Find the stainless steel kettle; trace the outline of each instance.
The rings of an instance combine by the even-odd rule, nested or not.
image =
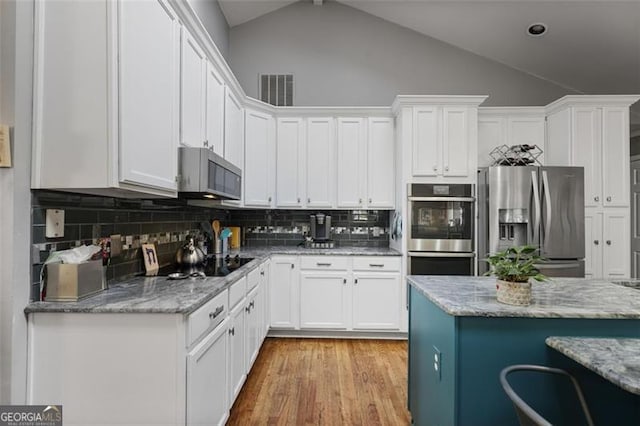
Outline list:
[[[176,253],[176,262],[180,265],[198,265],[204,262],[205,258],[205,254],[200,248],[196,246],[193,237],[187,237],[187,241],[185,245],[178,249]]]

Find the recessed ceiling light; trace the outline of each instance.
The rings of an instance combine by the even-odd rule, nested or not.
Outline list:
[[[542,23],[534,23],[529,26],[527,30],[528,35],[536,37],[541,36],[546,33],[547,29],[546,25]]]

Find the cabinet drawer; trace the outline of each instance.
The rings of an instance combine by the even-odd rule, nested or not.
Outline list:
[[[227,317],[228,311],[228,290],[224,290],[188,317],[188,325],[187,346],[189,346],[198,340],[208,331],[213,329]]]
[[[243,277],[231,285],[229,289],[229,308],[231,309],[246,295],[247,291],[247,277]]]
[[[401,257],[370,256],[366,257],[353,257],[353,271],[400,271],[401,265]]]
[[[300,269],[309,270],[348,270],[350,261],[349,257],[343,256],[301,256],[300,265]]]
[[[258,267],[253,270],[247,274],[247,291],[249,291],[255,287],[256,287],[259,282],[260,278],[260,267]]]

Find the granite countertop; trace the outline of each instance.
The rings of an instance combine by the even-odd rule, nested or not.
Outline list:
[[[547,282],[533,284],[532,289],[533,303],[528,306],[512,306],[497,302],[496,296],[495,277],[439,276],[407,276],[409,284],[450,315],[460,316],[553,318],[597,318],[640,319],[640,290],[618,285],[602,280],[591,280],[576,278],[555,278]]]
[[[335,255],[400,256],[400,252],[387,248],[340,247],[330,249],[309,249],[302,247],[265,247],[244,249],[228,252],[232,256],[251,257],[255,259],[225,277],[189,278],[182,280],[170,280],[165,277],[147,277],[141,276],[110,284],[107,290],[77,302],[31,302],[25,309],[25,313],[45,312],[108,313],[167,313],[190,314],[249,272],[259,266],[261,262],[271,255]]]
[[[557,337],[553,336],[546,339],[547,345],[629,392],[640,395],[640,338],[601,338],[579,337]]]

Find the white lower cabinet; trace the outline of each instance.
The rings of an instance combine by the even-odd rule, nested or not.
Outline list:
[[[349,327],[348,312],[348,297],[349,289],[346,274],[338,272],[302,271],[300,275],[300,328],[323,329],[345,329]]]
[[[400,326],[400,317],[401,307],[400,303],[401,285],[400,273],[388,273],[370,272],[368,273],[354,273],[353,298],[353,329],[368,330],[366,329],[389,330],[398,330]]]
[[[228,319],[226,319],[187,355],[187,425],[194,426],[224,425],[228,417],[227,370],[228,353],[227,346]]]
[[[245,381],[247,372],[245,358],[245,304],[246,298],[243,297],[241,301],[231,310],[228,329],[229,339],[229,364],[228,368],[229,376],[228,384],[229,392],[229,405],[231,405],[240,391]]]
[[[630,216],[628,208],[618,208],[592,209],[587,208],[585,214],[585,240],[586,244],[585,257],[585,277],[590,278],[598,278],[613,279],[628,278],[630,274],[630,258],[628,250],[630,243]]]
[[[273,256],[271,262],[270,269],[270,301],[269,305],[270,315],[270,323],[272,328],[295,329],[299,329],[299,275],[297,265],[299,260],[294,256]]]

